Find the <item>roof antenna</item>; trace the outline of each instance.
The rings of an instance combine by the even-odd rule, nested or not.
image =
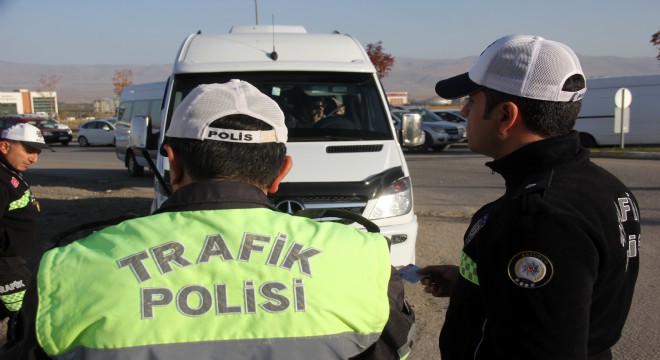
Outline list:
[[[278,58],[278,54],[275,50],[275,30],[274,19],[274,15],[272,15],[272,24],[273,50],[270,55],[270,58],[274,61],[276,61]]]
[[[255,0],[255,13],[256,25],[259,25],[259,7],[258,0]]]

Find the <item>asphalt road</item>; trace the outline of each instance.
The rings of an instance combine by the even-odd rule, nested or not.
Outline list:
[[[503,191],[503,182],[499,175],[493,174],[483,165],[489,159],[472,153],[463,145],[444,152],[406,155],[415,194],[414,204],[419,220],[419,230],[417,255],[418,263],[423,265],[435,263],[454,263],[460,253],[461,239],[469,218],[479,206],[498,197]],[[658,305],[660,274],[660,161],[616,158],[595,158],[595,162],[612,172],[626,183],[637,196],[642,217],[641,267],[633,306],[621,340],[615,348],[615,359],[660,359],[660,314]],[[55,145],[55,153],[42,153],[40,162],[30,169],[29,173],[66,178],[106,181],[125,186],[149,189],[153,184],[153,177],[130,178],[122,164],[115,156],[113,147],[99,147],[81,148],[73,143],[67,147]],[[446,300],[429,297],[421,291],[420,286],[407,286],[406,291],[417,312],[419,338],[410,360],[439,358],[437,347],[437,334],[444,318]]]
[[[115,183],[121,186],[143,188],[153,188],[153,178],[150,172],[146,172],[144,177],[136,178],[130,177],[122,161],[118,159],[112,146],[100,146],[80,147],[76,142],[72,142],[68,146],[50,145],[56,152],[43,151],[37,163],[28,170],[27,174],[46,175],[61,178],[80,180],[106,181]]]

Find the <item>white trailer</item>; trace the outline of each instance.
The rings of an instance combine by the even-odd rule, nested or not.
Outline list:
[[[629,132],[624,134],[624,146],[631,145],[653,145],[660,144],[660,75],[648,75],[644,76],[636,76],[587,79],[587,91],[582,101],[582,107],[574,129],[579,131],[582,145],[588,147],[620,145],[622,134],[615,132],[615,93],[621,88],[629,89],[632,95],[632,102],[630,106],[629,125]]]

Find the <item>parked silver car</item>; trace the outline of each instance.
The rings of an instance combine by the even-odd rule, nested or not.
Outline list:
[[[422,126],[425,136],[425,143],[422,145],[408,149],[415,152],[440,151],[448,149],[452,144],[464,141],[466,140],[466,129],[464,125],[459,124],[447,121],[425,108],[419,107],[409,107],[404,109],[400,108],[392,108],[391,111],[394,117],[400,117],[406,113],[417,113],[421,115],[422,119]]]

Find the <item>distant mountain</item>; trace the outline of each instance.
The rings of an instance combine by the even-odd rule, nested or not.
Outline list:
[[[112,79],[116,70],[132,70],[134,75],[134,83],[161,81],[167,78],[172,68],[172,64],[156,65],[57,65],[23,64],[0,61],[0,91],[12,91],[18,89],[35,90],[42,75],[56,75],[61,77],[56,89],[60,102],[90,102],[94,100],[114,96]],[[425,99],[435,97],[434,86],[437,81],[468,70],[476,57],[431,60],[397,57],[391,73],[381,81],[387,91],[407,91],[411,99]],[[660,74],[660,63],[654,58],[627,58],[607,56],[578,56],[588,77],[626,76]]]
[[[419,100],[436,97],[434,88],[437,81],[468,71],[476,57],[466,57],[457,59],[427,60],[403,58],[396,58],[393,68],[389,75],[382,80],[383,85],[387,91],[407,91],[410,97]],[[660,74],[660,62],[654,58],[626,58],[607,56],[579,56],[581,64],[587,78]]]
[[[162,81],[168,78],[173,65],[152,65],[148,66],[138,65],[57,65],[23,64],[0,61],[0,91],[12,91],[18,89],[27,89],[35,92],[42,75],[56,75],[60,77],[56,89],[60,102],[90,102],[98,99],[114,97],[114,90],[113,79],[116,70],[132,70],[134,77],[134,83]]]

